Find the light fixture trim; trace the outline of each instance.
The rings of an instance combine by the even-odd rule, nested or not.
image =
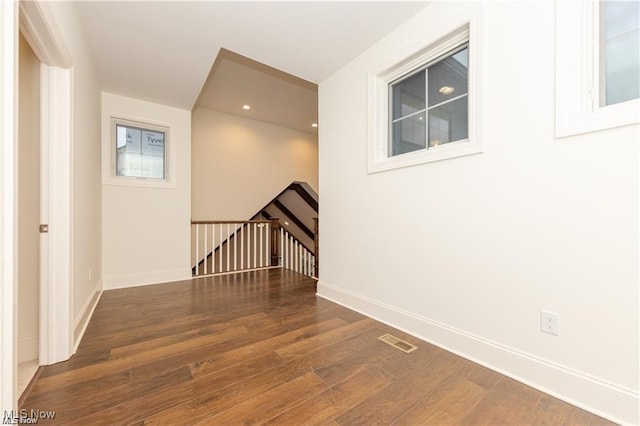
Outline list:
[[[448,86],[444,86],[439,89],[439,93],[447,95],[453,93],[455,90],[455,88]]]

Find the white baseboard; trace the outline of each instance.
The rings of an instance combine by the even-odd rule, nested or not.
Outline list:
[[[192,271],[189,267],[184,269],[146,272],[139,274],[115,275],[103,276],[104,290],[113,289],[128,288],[146,285],[185,280],[192,278]]]
[[[640,420],[640,394],[636,391],[600,379],[487,339],[411,313],[372,299],[334,286],[323,281],[318,281],[317,295],[363,314],[500,373],[595,414],[620,424],[638,424]]]
[[[102,280],[99,280],[85,304],[80,311],[74,322],[74,353],[76,352],[88,325],[102,294],[103,285]]]
[[[34,360],[38,360],[39,356],[39,340],[38,336],[33,336],[35,337],[20,339],[18,341],[18,363]]]

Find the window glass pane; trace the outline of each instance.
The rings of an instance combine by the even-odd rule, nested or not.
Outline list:
[[[468,97],[465,96],[461,98],[429,110],[429,147],[434,147],[454,141],[463,140],[468,138]]]
[[[164,161],[165,155],[165,133],[156,131],[144,130],[139,128],[121,125],[116,125],[116,176],[155,178],[163,179],[165,175]]]
[[[399,82],[392,85],[392,96],[393,100],[392,119],[397,119],[425,109],[425,72],[421,71]]]
[[[616,1],[604,1],[601,5],[601,56],[603,77],[602,82],[604,86],[602,90],[603,94],[601,101],[601,105],[610,105],[634,99],[640,97],[640,2]]]
[[[146,131],[142,131],[142,170],[143,176],[155,178],[164,178],[164,133],[145,130]]]
[[[436,105],[445,101],[467,93],[468,85],[468,47],[459,52],[432,65],[428,69],[429,106]]]
[[[426,136],[425,113],[423,112],[393,123],[392,134],[391,156],[397,155],[426,148]]]

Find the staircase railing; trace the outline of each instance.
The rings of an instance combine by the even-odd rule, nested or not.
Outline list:
[[[280,250],[281,256],[281,265],[285,268],[313,277],[317,277],[317,258],[310,249],[283,228],[280,228],[281,236],[280,240],[281,244]]]
[[[317,228],[316,232],[316,243],[313,250],[306,246],[281,226],[278,217],[267,220],[229,221],[191,221],[192,242],[191,255],[192,272],[193,276],[200,276],[277,267],[282,267],[316,278],[318,273],[317,258]]]

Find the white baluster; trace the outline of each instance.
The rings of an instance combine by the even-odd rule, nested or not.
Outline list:
[[[284,266],[284,230],[282,226],[280,229],[280,249],[279,254],[280,252],[279,266]]]
[[[263,265],[263,240],[264,224],[260,224],[262,225],[260,228],[260,234],[259,241],[260,239],[259,246],[259,254],[260,252],[259,261],[259,266],[262,267]]]
[[[219,272],[223,272],[223,264],[222,260],[223,250],[222,244],[223,238],[223,226],[222,224],[218,224],[219,236],[218,246],[219,264]]]
[[[234,230],[233,234],[234,248],[233,252],[234,256],[234,270],[237,270],[237,253],[238,249],[237,238],[237,224],[234,223],[233,226],[233,230]]]
[[[197,223],[195,226],[195,254],[196,262],[195,275],[198,276],[199,274],[199,226]]]
[[[230,269],[230,246],[229,242],[230,232],[230,225],[228,222],[226,225],[226,271],[228,272]]]
[[[290,238],[288,232],[286,232],[286,268],[289,269],[290,269]]]
[[[265,240],[266,240],[265,251],[265,266],[271,266],[270,264],[271,244],[270,246],[271,236],[270,227],[270,223],[267,223],[265,227],[266,231]]]
[[[253,250],[254,254],[253,259],[253,267],[254,269],[257,265],[257,224],[253,222]]]
[[[207,233],[208,235],[207,228],[207,224],[204,224],[204,275],[207,275],[208,271],[207,270],[207,254],[208,256],[207,249]]]
[[[253,224],[249,223],[246,228],[247,232],[247,268],[251,268],[251,233],[252,225]]]
[[[240,224],[240,269],[244,269],[244,233],[245,235],[244,228],[244,224]]]

